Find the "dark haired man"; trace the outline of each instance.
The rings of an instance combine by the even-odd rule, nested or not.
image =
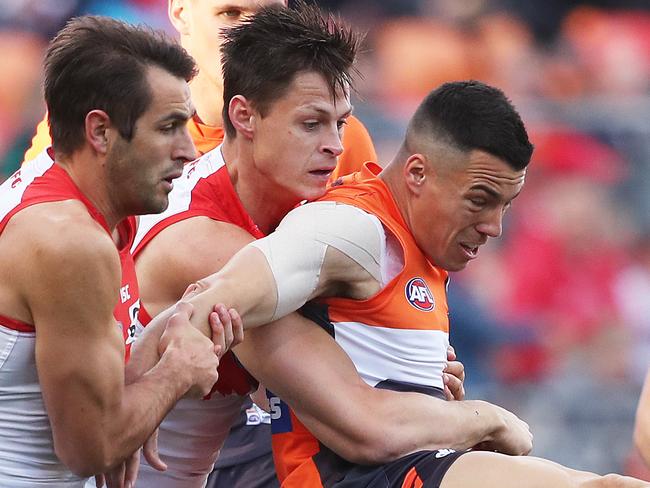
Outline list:
[[[348,28],[323,15],[314,7],[303,6],[295,10],[268,7],[226,32],[223,49],[226,137],[222,145],[189,164],[170,195],[170,207],[164,214],[142,217],[134,250],[137,272],[141,285],[143,310],[152,316],[176,302],[187,286],[211,271],[216,271],[241,247],[273,230],[282,217],[301,201],[321,197],[342,152],[341,134],[351,111],[349,88],[358,39]],[[208,401],[182,400],[160,425],[159,448],[168,470],[159,474],[144,462],[137,482],[143,486],[203,487],[221,445],[251,386],[250,378],[226,356],[215,392]]]
[[[195,152],[185,124],[193,113],[187,83],[195,73],[194,61],[181,47],[161,34],[101,17],[82,17],[70,20],[50,44],[45,60],[44,88],[54,146],[40,154],[33,163],[12,175],[0,188],[0,368],[0,485],[15,487],[52,486],[59,488],[82,487],[86,476],[107,471],[131,456],[151,433],[169,409],[184,394],[202,395],[216,379],[217,358],[213,343],[188,326],[189,305],[181,305],[167,327],[159,361],[148,374],[126,386],[124,380],[127,331],[138,324],[139,296],[133,261],[129,251],[136,230],[133,214],[159,212],[167,207],[172,181]]]
[[[248,330],[246,340],[233,350],[251,372],[285,400],[270,396],[276,466],[284,487],[498,487],[646,487],[650,484],[616,475],[602,476],[575,471],[542,459],[496,453],[528,454],[532,438],[527,425],[494,405],[478,401],[446,402],[442,394],[442,379],[449,328],[446,298],[448,271],[459,271],[478,256],[480,246],[501,233],[503,215],[522,189],[532,148],[520,117],[502,92],[479,82],[459,82],[442,85],[425,99],[411,120],[399,152],[384,170],[369,162],[362,171],[339,180],[321,200],[294,209],[282,221],[275,232],[246,246],[217,274],[200,282],[201,292],[193,298],[196,325],[205,327],[205,317],[216,300],[237,308]],[[386,394],[386,398],[410,395],[412,402],[425,406],[417,430],[399,408],[392,411],[364,400],[356,392],[362,383]],[[341,441],[340,430],[355,430],[361,439],[367,432],[355,426],[361,410],[383,426],[383,436],[373,436],[359,445]],[[277,319],[313,300],[302,312],[322,325],[322,329],[282,320],[267,326],[250,329]],[[403,429],[409,429],[410,446],[400,443]],[[391,460],[400,449],[405,456]],[[334,340],[347,354],[333,347]]]

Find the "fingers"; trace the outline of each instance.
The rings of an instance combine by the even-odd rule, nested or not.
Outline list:
[[[134,453],[132,454],[130,458],[127,459],[125,463],[125,467],[124,484],[125,488],[134,488],[137,477],[140,464],[140,448]]]
[[[217,304],[210,315],[209,320],[215,346],[220,346],[218,355],[220,356],[228,350],[242,342],[244,337],[243,322],[240,316],[234,308],[228,309],[222,304]],[[219,342],[214,339],[219,337]],[[221,339],[223,336],[223,342]]]
[[[186,301],[193,297],[193,296],[197,294],[199,288],[197,284],[195,283],[191,283],[187,288],[183,294],[181,300],[185,300]]]
[[[455,361],[457,357],[455,351],[454,347],[450,345],[448,345],[447,352],[447,361]]]
[[[188,321],[192,315],[193,310],[193,306],[191,303],[184,301],[178,301],[175,306],[172,315],[168,321],[168,325],[172,322],[184,322]]]
[[[228,310],[232,322],[233,338],[233,342],[230,347],[234,347],[239,344],[244,340],[244,333],[243,322],[239,314],[235,309],[232,308]]]
[[[212,334],[211,338],[214,345],[214,350],[216,355],[220,358],[227,351],[226,344],[226,333],[224,329],[224,326],[221,320],[220,315],[217,311],[212,311],[209,316],[209,322]]]
[[[107,488],[124,488],[124,480],[126,468],[125,463],[121,463],[121,464],[104,474]]]
[[[167,465],[162,460],[159,455],[157,444],[158,434],[158,430],[157,428],[149,438],[148,438],[143,447],[143,454],[149,465],[155,469],[159,471],[164,471],[167,469]]]
[[[447,373],[443,373],[443,378],[445,394],[447,400],[463,400],[465,396],[465,392],[463,382],[457,377]]]

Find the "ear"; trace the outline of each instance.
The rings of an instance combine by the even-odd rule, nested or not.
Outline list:
[[[228,114],[230,120],[237,132],[242,134],[246,138],[251,139],[253,136],[255,128],[255,117],[257,113],[251,106],[250,102],[243,95],[236,95],[230,100]]]
[[[85,122],[85,138],[89,145],[99,154],[106,154],[108,150],[110,134],[108,130],[112,128],[110,118],[103,110],[93,110],[86,115]]]
[[[429,165],[426,156],[420,153],[410,155],[403,167],[404,176],[407,188],[414,194],[419,195],[422,191],[427,179],[427,168]]]
[[[171,23],[176,30],[181,35],[189,35],[189,15],[187,2],[184,0],[168,0],[168,16]]]

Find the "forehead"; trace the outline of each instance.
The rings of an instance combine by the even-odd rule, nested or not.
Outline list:
[[[520,170],[516,170],[512,168],[503,160],[489,153],[479,150],[470,151],[469,158],[469,162],[461,172],[464,177],[464,185],[467,190],[472,190],[483,191],[508,200],[517,195],[521,190],[525,181],[526,169]]]
[[[314,111],[321,111],[338,115],[348,113],[351,109],[349,89],[342,90],[338,87],[333,97],[329,86],[325,79],[321,74],[313,72],[301,72],[296,75],[282,97],[276,100],[271,110]]]
[[[227,9],[240,10],[250,12],[255,12],[263,7],[275,5],[286,6],[287,4],[286,0],[193,0],[194,2],[202,7],[212,9]]]
[[[165,114],[172,112],[178,112],[178,116],[185,116],[188,118],[192,115],[193,107],[191,100],[189,86],[187,82],[156,66],[149,66],[146,75],[152,97],[150,106],[143,116],[148,115],[152,117],[165,116]]]

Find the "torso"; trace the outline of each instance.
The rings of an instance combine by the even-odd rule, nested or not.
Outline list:
[[[446,364],[449,325],[446,295],[447,273],[431,264],[416,245],[393,200],[383,182],[373,176],[368,167],[347,181],[346,185],[333,187],[323,199],[335,201],[355,206],[380,219],[388,237],[382,245],[381,275],[387,278],[380,291],[366,300],[335,298],[320,300],[305,307],[304,314],[326,328],[353,361],[361,378],[373,387],[411,391],[440,396],[443,387],[442,372]],[[279,409],[273,419],[273,444],[276,467],[283,486],[304,486],[334,479],[351,466],[320,444],[298,420],[284,403],[274,400]],[[400,256],[403,256],[403,268],[395,269]]]
[[[83,486],[84,481],[72,473],[57,459],[53,448],[51,428],[44,406],[35,363],[35,344],[37,331],[33,324],[12,318],[12,312],[0,310],[0,439],[0,486],[20,487],[24,486],[47,485],[66,488]],[[12,217],[24,209],[35,205],[66,200],[79,200],[85,205],[90,216],[109,232],[102,216],[78,189],[63,169],[54,163],[45,150],[30,166],[15,173],[0,188],[0,235]],[[134,267],[129,248],[135,233],[135,220],[127,219],[120,224],[118,228],[123,244],[119,250],[123,275],[121,289],[128,290],[127,297],[123,295],[124,300],[116,300],[114,315],[117,321],[126,324],[122,329],[126,341],[129,327],[137,322],[138,290]]]
[[[229,352],[222,358],[219,369],[219,379],[210,398],[205,400],[181,399],[160,425],[158,445],[162,457],[169,467],[165,473],[161,473],[148,466],[144,457],[137,486],[150,487],[176,487],[191,488],[203,486],[232,424],[240,412],[241,405],[255,384],[253,379],[237,362],[233,354]],[[182,176],[175,180],[168,209],[162,214],[141,217],[134,245],[135,260],[156,235],[171,225],[193,217],[207,217],[217,221],[233,224],[243,229],[256,238],[264,237],[243,207],[234,190],[219,147],[186,166]]]

